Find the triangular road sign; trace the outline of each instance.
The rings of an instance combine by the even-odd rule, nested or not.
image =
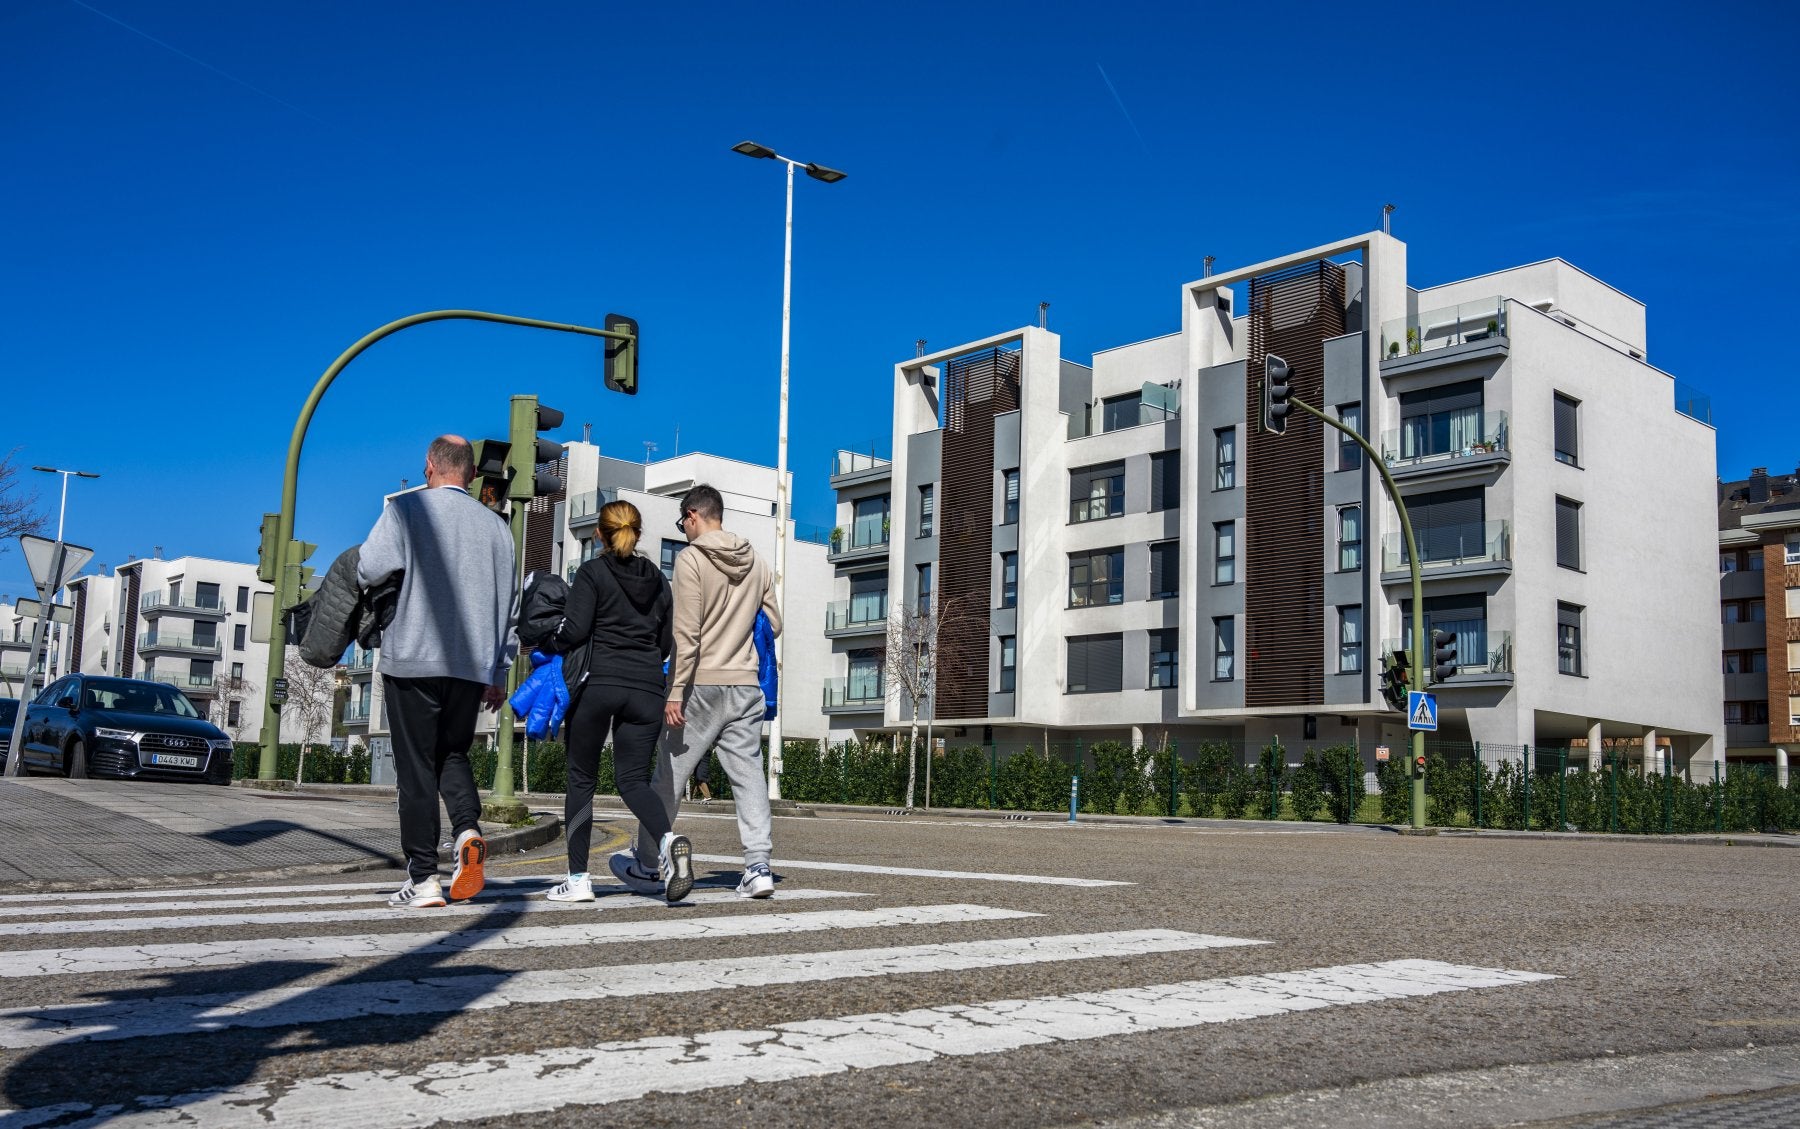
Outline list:
[[[64,542],[60,573],[57,573],[57,541],[24,533],[19,539],[36,587],[40,597],[47,601],[69,580],[74,578],[93,556],[93,549]]]

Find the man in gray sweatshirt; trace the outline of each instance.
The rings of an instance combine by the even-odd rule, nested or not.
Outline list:
[[[402,849],[407,861],[409,880],[389,900],[395,907],[428,907],[448,904],[438,876],[439,797],[450,816],[456,836],[456,864],[447,899],[468,899],[482,889],[486,847],[479,833],[480,800],[468,758],[480,707],[498,708],[504,696],[502,685],[517,648],[513,622],[517,571],[511,537],[503,520],[467,494],[475,472],[471,445],[460,436],[446,435],[433,440],[425,461],[427,489],[397,495],[386,507],[362,547],[357,580],[366,588],[403,572],[395,615],[381,637],[380,660],[387,714],[392,731]]]

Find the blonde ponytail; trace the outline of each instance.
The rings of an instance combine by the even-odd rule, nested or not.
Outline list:
[[[606,504],[601,510],[599,516],[599,528],[606,545],[607,551],[620,558],[628,558],[633,554],[641,536],[642,524],[641,514],[632,503],[620,500]]]

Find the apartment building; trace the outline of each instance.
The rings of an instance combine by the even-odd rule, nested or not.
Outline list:
[[[1800,744],[1800,469],[1789,475],[1772,475],[1759,466],[1745,480],[1718,483],[1719,586],[1726,745],[1732,761],[1773,763],[1780,784],[1788,785],[1790,753]]]
[[[25,699],[46,685],[47,655],[41,654],[35,669],[29,669],[31,645],[35,630],[35,621],[19,615],[11,602],[0,606],[0,697]]]
[[[895,535],[891,460],[877,454],[839,451],[834,455],[829,482],[837,494],[835,523],[827,539],[832,576],[825,609],[824,632],[829,649],[828,668],[822,684],[821,707],[830,721],[830,741],[852,740],[881,729],[886,723],[887,681],[884,675],[890,613],[915,614],[921,606],[929,608],[934,580],[935,554],[913,563],[913,573],[890,573],[890,546],[907,532],[935,543],[933,483],[922,483],[899,511],[913,523]]]
[[[1057,334],[1029,326],[895,364],[892,462],[837,473],[841,524],[897,531],[853,571],[839,553],[835,595],[856,605],[850,583],[864,568],[982,610],[973,625],[942,639],[934,719],[966,740],[1226,739],[1403,744],[1407,730],[1379,696],[1381,653],[1404,648],[1414,619],[1456,637],[1459,671],[1437,687],[1441,736],[1499,747],[1570,748],[1591,758],[1622,744],[1654,764],[1723,756],[1710,531],[1716,445],[1703,408],[1648,362],[1644,305],[1566,262],[1552,259],[1448,284],[1413,286],[1402,242],[1379,231],[1191,281],[1180,288],[1178,330],[1078,360],[1062,357]],[[1377,469],[1357,445],[1296,410],[1284,436],[1261,431],[1260,376],[1271,353],[1293,365],[1295,396],[1359,428],[1395,480],[1417,532],[1424,607],[1413,609],[1407,549]],[[855,651],[836,635],[833,674],[845,680],[833,732],[875,727],[878,686],[852,692]],[[888,693],[879,704],[881,727],[904,724],[906,707]]]

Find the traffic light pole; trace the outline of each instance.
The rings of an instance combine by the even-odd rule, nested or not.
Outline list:
[[[1422,692],[1425,688],[1422,582],[1421,568],[1413,527],[1396,484],[1384,462],[1365,437],[1351,427],[1290,395],[1289,403],[1353,439],[1380,473],[1388,495],[1397,510],[1405,541],[1410,572],[1413,615],[1409,680],[1410,689]],[[1421,829],[1425,823],[1425,800],[1423,764],[1424,750],[1424,730],[1411,730],[1411,826]]]
[[[340,355],[315,383],[298,417],[291,436],[285,466],[272,573],[277,589],[269,635],[269,656],[265,686],[259,780],[275,780],[280,718],[274,688],[285,672],[286,627],[282,597],[288,586],[288,549],[293,537],[299,459],[310,421],[325,392],[348,365],[375,343],[408,327],[437,321],[474,320],[579,334],[630,342],[634,340],[632,333],[473,310],[438,310],[411,315],[386,324],[363,337]],[[507,794],[511,794],[510,770],[505,782]]]

